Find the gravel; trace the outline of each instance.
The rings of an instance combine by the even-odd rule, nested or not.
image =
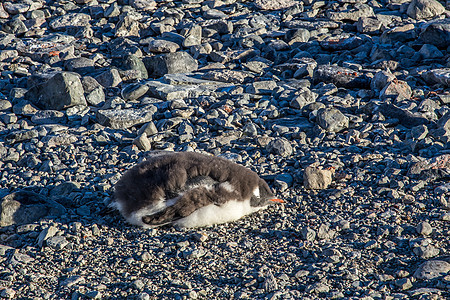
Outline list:
[[[4,0],[0,4],[0,297],[7,299],[221,299],[241,298],[298,299],[446,299],[450,297],[450,106],[450,2],[441,0],[390,1],[324,1],[262,0],[252,1],[80,0],[54,1]],[[160,228],[146,230],[128,225],[120,215],[109,208],[114,185],[126,169],[143,160],[154,150],[205,152],[231,159],[259,173],[285,202],[232,223],[196,229]]]

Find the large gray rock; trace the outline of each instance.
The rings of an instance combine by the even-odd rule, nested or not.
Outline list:
[[[97,119],[100,124],[106,126],[110,127],[114,129],[125,129],[131,127],[135,125],[146,123],[152,120],[153,115],[157,110],[156,106],[151,105],[146,107],[138,109],[132,109],[134,108],[127,109],[99,110],[97,113]]]
[[[438,47],[445,48],[450,44],[450,18],[445,18],[445,19],[434,21],[428,22],[426,26],[424,26],[420,34],[420,37],[423,42],[434,45]]]
[[[351,69],[334,65],[319,65],[314,71],[313,77],[315,82],[323,82],[332,83],[339,87],[352,88],[370,88],[370,78],[364,74]]]
[[[68,13],[70,14],[65,14],[56,18],[49,23],[49,26],[54,30],[61,31],[66,29],[70,27],[77,27],[88,26],[91,19],[90,15],[82,13]]]
[[[430,260],[432,261],[427,261],[421,264],[415,272],[413,276],[417,279],[427,280],[431,280],[438,277],[444,276],[449,273],[450,273],[450,263],[446,262],[447,261],[435,260]]]
[[[59,72],[43,83],[33,87],[26,93],[25,97],[42,109],[50,109],[58,110],[65,109],[72,106],[79,105],[87,105],[82,84],[78,75],[70,72]]]
[[[334,108],[323,108],[318,111],[317,118],[317,122],[321,127],[327,131],[332,132],[338,132],[342,130],[347,129],[349,125],[349,118],[347,117],[338,110]]]
[[[349,20],[354,22],[358,21],[359,18],[366,17],[374,17],[375,15],[373,9],[369,5],[365,4],[356,4],[355,6],[345,10],[339,11],[328,10],[327,13],[328,18],[329,18],[334,21]]]
[[[121,65],[117,67],[126,70],[136,70],[140,72],[140,76],[143,80],[148,78],[148,73],[146,68],[141,58],[131,54],[124,57],[121,61]]]
[[[166,74],[181,73],[189,73],[198,70],[198,65],[197,61],[193,58],[186,52],[174,52],[145,58],[144,63],[150,76],[157,78],[162,76]]]
[[[433,69],[423,73],[422,76],[426,81],[432,84],[441,84],[445,86],[450,87],[450,68],[443,68],[439,69]]]
[[[410,17],[418,20],[423,19],[429,19],[437,16],[445,12],[445,8],[442,4],[435,0],[412,0],[409,6],[408,5],[407,13]]]
[[[262,10],[276,10],[285,9],[292,6],[296,4],[297,2],[293,0],[256,0],[254,3],[256,7]]]
[[[270,141],[266,147],[266,150],[271,153],[282,156],[283,157],[287,157],[291,155],[293,151],[292,147],[290,143],[287,139],[283,138],[276,138],[271,141]]]

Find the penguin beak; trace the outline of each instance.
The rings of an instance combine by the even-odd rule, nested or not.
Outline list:
[[[270,201],[280,203],[285,203],[285,201],[281,199],[275,198],[273,199],[268,200]]]

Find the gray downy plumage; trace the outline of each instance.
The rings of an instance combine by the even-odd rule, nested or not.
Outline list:
[[[168,152],[159,154],[135,166],[125,173],[115,186],[115,200],[120,211],[130,223],[147,227],[159,226],[179,221],[178,225],[194,226],[212,223],[221,223],[241,217],[241,216],[266,207],[274,196],[267,183],[254,172],[229,160],[212,156],[191,152]],[[219,216],[215,221],[211,215],[207,221],[191,220],[185,218],[193,216],[199,219],[194,213],[203,210],[207,213],[211,214],[206,208],[216,207],[220,208],[226,208],[223,213],[231,213],[231,217]],[[230,203],[234,203],[237,208],[229,207]],[[183,224],[183,219],[190,221]],[[250,205],[244,206],[246,200]],[[238,213],[233,210],[244,210]]]

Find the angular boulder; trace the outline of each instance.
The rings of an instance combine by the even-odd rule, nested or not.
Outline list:
[[[82,84],[78,75],[70,72],[59,72],[43,83],[34,86],[26,93],[25,97],[42,109],[56,110],[60,110],[77,105],[87,105]]]

